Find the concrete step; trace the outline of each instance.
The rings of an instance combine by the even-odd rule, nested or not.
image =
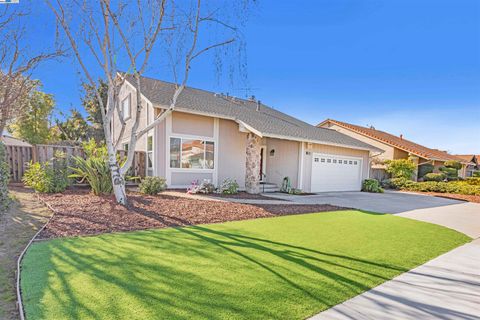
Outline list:
[[[278,186],[276,184],[270,183],[262,183],[261,182],[260,187],[261,192],[268,193],[278,192],[280,190]]]

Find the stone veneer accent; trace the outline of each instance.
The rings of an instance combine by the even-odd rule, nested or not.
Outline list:
[[[252,133],[247,133],[246,159],[246,166],[245,187],[247,193],[256,194],[260,194],[260,161],[261,141],[260,137]]]

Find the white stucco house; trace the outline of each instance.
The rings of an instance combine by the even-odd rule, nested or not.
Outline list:
[[[245,190],[255,193],[262,191],[264,186],[272,190],[281,185],[285,176],[290,178],[292,186],[306,192],[347,191],[360,190],[362,181],[370,176],[370,158],[384,151],[379,148],[331,129],[316,127],[265,105],[259,101],[241,99],[187,87],[183,91],[179,97],[175,110],[138,142],[136,149],[147,152],[147,166],[149,175],[165,177],[170,188],[182,188],[190,185],[192,181],[207,179],[217,185],[227,178],[235,179]],[[142,102],[145,110],[139,120],[141,129],[148,125],[157,116],[169,107],[175,88],[174,84],[151,78],[141,77]],[[120,91],[120,102],[127,126],[122,137],[118,137],[122,128],[117,114],[113,124],[113,135],[121,148],[128,148],[127,137],[135,116],[133,108],[136,104],[135,91],[136,87],[132,77],[126,75],[126,79]]]

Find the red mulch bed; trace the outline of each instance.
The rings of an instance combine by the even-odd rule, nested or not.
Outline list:
[[[57,212],[38,237],[42,239],[87,235],[94,235],[113,232],[128,231],[212,223],[296,214],[338,210],[344,208],[328,205],[254,205],[183,198],[165,195],[149,196],[130,192],[128,206],[124,207],[116,203],[113,196],[95,196],[85,191],[69,190],[62,194],[42,195],[42,199]]]
[[[456,194],[446,193],[428,192],[418,192],[418,193],[431,195],[433,196],[447,198],[451,199],[460,200],[471,202],[480,203],[480,196],[476,195],[468,195]]]

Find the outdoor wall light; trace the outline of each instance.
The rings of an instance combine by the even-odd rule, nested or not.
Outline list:
[[[275,149],[271,149],[270,151],[270,155],[272,158],[275,154]]]

